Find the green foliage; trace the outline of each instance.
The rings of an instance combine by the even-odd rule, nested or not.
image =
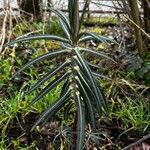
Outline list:
[[[60,26],[59,22],[55,17],[54,20],[49,20],[44,23],[36,21],[32,22],[31,21],[29,22],[23,21],[25,22],[21,22],[17,24],[16,25],[13,29],[13,35],[19,37],[17,36],[22,36],[23,34],[35,32],[36,33],[43,34],[41,33],[50,34],[59,35],[63,35],[63,32]]]
[[[64,34],[62,30],[58,20],[56,18],[55,20],[51,20],[46,22],[45,25],[44,29],[45,29],[44,33],[49,34],[59,35],[63,35]]]
[[[140,130],[144,132],[150,130],[150,112],[149,110],[150,106],[148,102],[144,98],[139,95],[137,95],[139,96],[133,99],[130,97],[126,97],[123,99],[119,99],[114,101],[112,98],[113,104],[110,106],[112,106],[112,110],[110,114],[110,118],[116,118],[121,121],[123,127],[127,130],[131,128],[133,128],[135,130]],[[118,104],[115,104],[116,103]]]
[[[98,17],[100,18],[96,17],[91,17],[89,18],[88,18],[84,24],[87,25],[118,25],[120,23],[118,19],[111,17]]]
[[[42,126],[51,119],[52,115],[53,116],[64,107],[71,103],[72,103],[71,107],[75,107],[76,111],[75,112],[74,119],[76,128],[73,132],[76,138],[74,139],[76,143],[75,148],[77,150],[81,150],[84,148],[85,130],[87,124],[90,124],[92,129],[95,130],[97,125],[96,124],[96,115],[98,112],[101,117],[102,113],[108,114],[108,110],[107,103],[104,97],[104,95],[97,79],[97,74],[95,74],[90,66],[85,59],[83,53],[92,54],[98,57],[104,57],[114,61],[104,54],[99,52],[94,49],[87,49],[77,46],[82,42],[91,40],[95,40],[106,43],[109,41],[114,43],[114,41],[106,37],[97,35],[93,33],[87,32],[80,32],[80,28],[79,21],[81,24],[81,20],[79,20],[78,1],[74,0],[70,0],[68,5],[69,15],[69,19],[60,11],[52,8],[48,8],[54,13],[59,16],[61,28],[64,33],[64,37],[55,35],[46,35],[48,34],[40,35],[34,35],[22,37],[15,40],[6,45],[12,45],[16,43],[21,42],[35,40],[51,40],[61,42],[63,46],[59,50],[46,53],[37,57],[30,61],[17,72],[12,78],[16,77],[27,68],[31,67],[38,63],[48,59],[55,59],[64,56],[64,59],[60,59],[56,66],[49,70],[47,74],[42,77],[39,81],[31,86],[29,90],[25,92],[26,96],[35,90],[39,90],[37,94],[30,102],[29,106],[32,106],[46,96],[50,92],[55,89],[60,85],[62,86],[62,89],[57,100],[44,111],[31,130],[34,130],[37,125],[41,125]]]
[[[100,35],[101,34],[102,36],[105,32],[105,30],[104,29],[99,27],[94,27],[96,28],[90,28],[89,31],[92,32],[93,32]]]
[[[149,86],[150,84],[150,60],[148,52],[144,62],[139,56],[135,55],[126,55],[124,58],[124,59],[126,62],[126,69],[128,73],[127,77],[129,77],[133,79],[143,80],[145,83],[145,84]]]
[[[0,72],[1,72],[0,77],[0,88],[1,88],[5,81],[9,79],[9,72],[11,68],[10,63],[11,65],[11,61],[8,59],[4,59],[6,60],[0,60],[0,67],[1,71]]]

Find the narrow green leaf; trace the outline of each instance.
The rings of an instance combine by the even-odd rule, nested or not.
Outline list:
[[[95,40],[105,43],[112,42],[116,44],[119,44],[114,40],[105,36],[97,35],[95,33],[87,32],[83,32],[78,36],[81,37],[79,41],[79,42],[83,42],[91,40]]]
[[[36,89],[49,79],[53,76],[57,74],[56,73],[65,68],[68,64],[67,60],[66,62],[65,62],[52,70],[41,79],[28,90],[26,94],[28,94],[32,92],[32,91]]]
[[[70,83],[68,79],[64,82],[64,83],[62,87],[60,96],[64,95],[64,93],[68,90]]]
[[[36,63],[48,58],[52,58],[63,54],[71,52],[68,50],[59,50],[61,51],[51,52],[47,53],[42,55],[38,57],[37,57],[29,62],[24,66],[17,72],[14,74],[12,78],[13,78],[21,72],[30,66]]]
[[[85,36],[81,35],[83,36],[79,35],[78,38],[79,36],[79,42],[84,42],[92,40],[93,40],[95,39],[91,36],[89,36],[83,35]]]
[[[80,51],[83,51],[88,52],[97,56],[103,57],[112,61],[116,63],[114,60],[105,54],[98,51],[93,50],[86,48],[82,48],[78,47]]]
[[[70,36],[71,34],[66,25],[65,23],[64,25],[64,23],[61,18],[60,21],[61,27],[69,41],[71,40]]]
[[[53,35],[32,35],[34,36],[23,37],[12,41],[6,44],[6,46],[9,46],[14,44],[18,42],[20,42],[32,40],[47,40],[45,39],[49,40],[53,40],[66,43],[70,43],[70,41],[68,39],[61,37]]]
[[[96,77],[98,77],[103,78],[108,80],[112,80],[112,79],[107,77],[104,75],[100,74],[96,72],[93,72],[92,70],[92,74]]]
[[[70,24],[68,18],[63,14],[64,13],[59,10],[54,9],[51,7],[48,8],[48,9],[55,13],[58,17],[60,17],[63,22],[65,23],[67,28],[70,33],[71,31],[71,29]]]
[[[84,88],[84,84],[83,86],[79,79],[77,79],[78,84],[80,88],[82,97],[83,97],[84,103],[86,104],[85,109],[87,109],[87,112],[90,117],[90,122],[89,122],[92,126],[93,130],[97,129],[96,128],[96,124],[95,115],[94,117],[95,112],[92,104],[89,97],[89,93],[86,92],[86,85]]]
[[[71,112],[74,107],[74,105],[72,101],[71,101],[68,103],[67,104],[64,108],[63,117],[64,115],[64,120],[67,120],[69,117],[70,113],[73,114]],[[70,99],[71,99],[71,98],[70,97]]]
[[[83,35],[85,36],[81,36],[81,39],[80,37],[79,42],[84,42],[92,40],[96,40],[103,43],[107,43],[107,41],[99,38],[97,37],[90,36],[88,35]]]
[[[43,113],[42,114],[38,120],[36,122],[32,128],[31,131],[33,131],[37,125],[38,125],[42,122],[43,122],[42,125],[43,126],[56,112],[57,114],[57,110],[58,112],[66,103],[69,99],[69,95],[70,91],[68,90],[62,97],[61,96],[59,100],[57,100],[57,102],[55,104],[47,108],[47,110]]]
[[[82,72],[81,74],[81,71],[77,71],[78,76],[80,79],[80,80],[84,87],[87,87],[85,88],[86,90],[89,94],[89,96],[92,102],[95,106],[95,107],[97,110],[97,111],[101,116],[101,108],[100,110],[101,106],[101,103],[100,103],[98,98],[96,97],[96,93],[95,95],[93,89],[92,91],[93,87],[91,87],[91,81],[90,83],[88,78],[87,80],[86,74],[85,76]]]
[[[109,111],[108,104],[105,98],[103,90],[98,80],[95,80],[97,87],[100,98],[102,106],[103,106],[103,110],[105,114],[108,114]]]
[[[92,88],[94,93],[97,98],[96,97],[98,105],[98,106],[102,106],[98,109],[100,109],[99,112],[101,115],[101,110],[106,111],[107,113],[108,109],[107,104],[103,96],[103,95],[97,85],[97,81],[95,77],[93,75],[91,70],[88,65],[87,63],[86,65],[86,63],[77,49],[75,49],[75,52],[79,60],[82,65],[81,68],[85,75],[86,76],[90,79],[88,79],[91,83],[91,85],[90,85]]]
[[[104,70],[106,69],[102,67],[95,64],[89,63],[91,62],[86,61],[86,62],[90,68],[101,69],[99,70]]]
[[[98,35],[98,37],[107,41],[110,42],[117,44],[118,44],[116,41],[106,36]]]
[[[51,90],[55,87],[62,81],[65,79],[67,79],[65,78],[69,75],[67,71],[63,76],[60,76],[57,78],[51,83],[46,86],[35,98],[31,101],[29,105],[31,106],[32,105],[39,100],[49,92],[51,91],[49,90]]]
[[[78,51],[78,50],[75,49],[75,52],[79,60],[83,66],[82,68],[86,73],[86,74],[88,77],[91,83],[91,85],[95,94],[96,98],[97,96],[98,101],[96,101],[100,104],[97,106],[101,106],[102,108],[101,101],[100,100],[102,99],[99,99],[101,95],[99,95],[96,83],[95,84],[95,80],[92,74],[92,72],[88,66],[83,59],[81,55]],[[99,108],[99,112],[101,113],[101,108]]]
[[[61,47],[64,49],[67,49],[72,50],[72,48],[71,44],[65,43],[61,43]]]
[[[76,99],[77,97],[77,114],[78,112],[77,119],[77,137],[76,150],[83,150],[84,146],[85,134],[85,120],[84,107],[83,109],[82,104],[81,100],[82,101],[80,96],[77,92]]]

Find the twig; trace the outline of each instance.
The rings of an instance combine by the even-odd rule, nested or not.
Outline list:
[[[141,32],[145,34],[147,37],[148,38],[150,38],[150,35],[147,33],[139,26],[131,19],[127,16],[125,14],[124,17],[128,20],[140,30],[141,30]]]
[[[133,143],[128,146],[127,146],[121,150],[127,150],[133,146],[140,144],[144,141],[150,138],[150,134],[149,134],[145,136],[139,140]]]

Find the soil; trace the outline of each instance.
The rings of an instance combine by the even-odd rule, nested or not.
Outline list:
[[[53,142],[55,138],[58,134],[59,126],[58,124],[59,120],[57,117],[50,122],[45,125],[40,131],[36,130],[32,132],[30,132],[31,129],[35,122],[39,116],[39,114],[31,113],[29,113],[29,114],[23,117],[19,114],[18,113],[17,117],[12,120],[8,126],[7,131],[6,143],[8,150],[15,150],[15,149],[14,145],[10,144],[12,140],[14,140],[18,139],[20,146],[24,147],[25,146],[30,145],[34,142],[35,143],[38,150],[44,150],[57,149],[59,144],[60,144],[60,140],[58,137],[54,144]],[[142,138],[143,136],[149,134],[147,133],[143,133],[138,131],[132,130],[129,132],[123,131],[125,130],[119,127],[118,126],[119,120],[113,120],[112,122],[104,121],[105,120],[98,122],[99,126],[98,131],[101,135],[101,138],[91,138],[86,145],[86,147],[93,149],[94,147],[98,149],[103,146],[107,150],[118,150],[118,146],[122,147],[122,148]],[[150,138],[145,141],[148,144],[150,144]],[[104,134],[102,136],[101,132],[102,133]],[[53,147],[52,149],[52,145],[53,143]]]

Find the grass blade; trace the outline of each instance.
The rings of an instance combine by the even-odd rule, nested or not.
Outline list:
[[[46,86],[35,98],[31,101],[29,105],[31,106],[32,105],[39,100],[44,96],[51,90],[55,87],[69,75],[67,71],[64,75],[57,78],[51,83]]]

